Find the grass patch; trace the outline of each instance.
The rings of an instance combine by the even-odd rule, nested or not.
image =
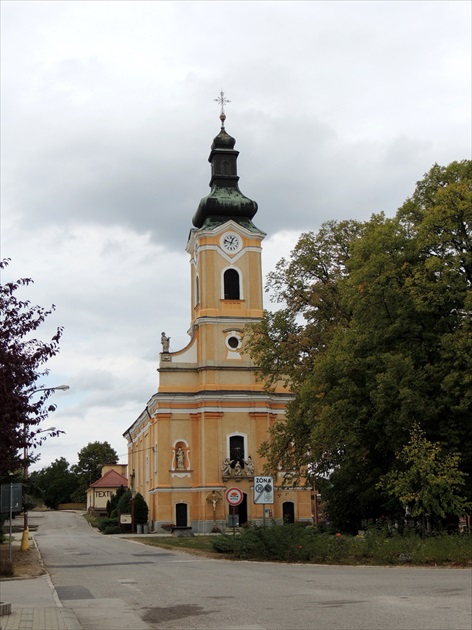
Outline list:
[[[203,536],[185,537],[179,538],[171,536],[147,537],[139,540],[141,543],[152,546],[159,547],[166,549],[178,549],[186,551],[196,551],[213,552],[214,550],[212,544],[215,536]],[[137,540],[134,537],[133,540]]]
[[[98,518],[92,514],[88,512],[87,512],[83,514],[83,516],[88,523],[93,527],[98,528]]]

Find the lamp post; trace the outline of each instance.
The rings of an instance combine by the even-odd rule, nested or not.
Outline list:
[[[28,445],[26,439],[26,422],[24,428],[25,435],[24,456],[23,481],[24,485],[24,526],[21,544],[21,551],[27,551],[29,547],[28,511],[27,508],[27,493],[28,467]],[[40,388],[31,392],[30,396],[41,391],[53,391],[60,390],[64,391],[69,389],[69,385],[61,385],[56,387],[50,387]],[[36,434],[43,433],[56,430],[55,426],[50,428],[37,431]]]

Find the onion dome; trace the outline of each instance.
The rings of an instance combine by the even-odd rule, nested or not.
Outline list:
[[[224,125],[226,117],[223,110],[223,105],[227,102],[222,91],[220,98],[216,100],[222,104],[222,111],[220,115],[221,125],[220,133],[214,138],[208,160],[211,164],[210,194],[202,199],[192,220],[194,226],[200,228],[206,223],[216,224],[225,222],[232,219],[240,223],[246,223],[252,219],[257,212],[258,204],[241,193],[238,186],[237,163],[238,151],[234,150],[235,139],[226,132]]]

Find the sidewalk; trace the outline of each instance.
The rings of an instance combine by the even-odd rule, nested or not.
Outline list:
[[[0,599],[2,603],[11,604],[11,614],[0,616],[0,630],[83,630],[73,610],[63,607],[57,595],[49,575],[45,574],[38,577],[26,578],[2,579],[0,583]]]

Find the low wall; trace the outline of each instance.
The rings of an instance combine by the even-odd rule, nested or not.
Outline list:
[[[84,503],[64,503],[58,505],[58,510],[81,510],[86,511],[86,504]]]

